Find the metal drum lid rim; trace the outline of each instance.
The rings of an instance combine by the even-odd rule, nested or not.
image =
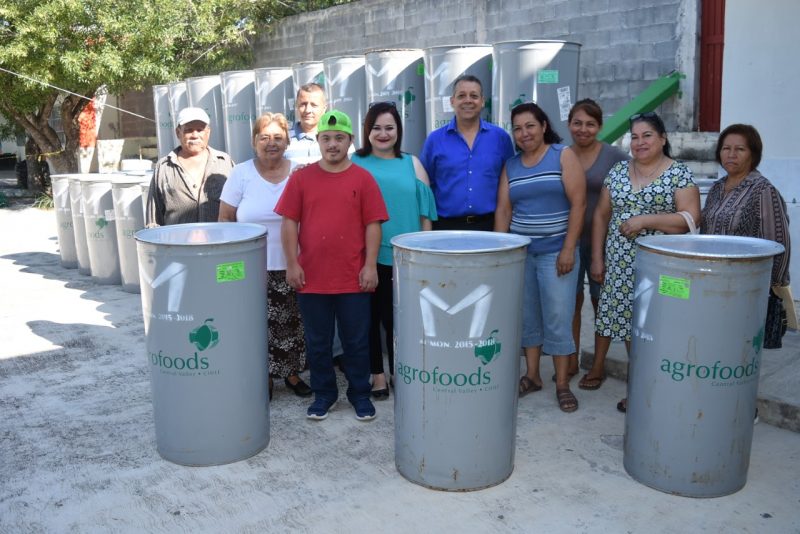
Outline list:
[[[783,252],[785,248],[778,243],[760,238],[737,236],[715,235],[696,235],[673,234],[669,235],[662,235],[646,236],[638,239],[637,244],[644,250],[657,254],[694,259],[721,260],[752,260],[772,257]],[[679,247],[675,245],[699,244],[701,243],[706,246],[710,243],[719,248],[715,250],[703,250],[699,247]],[[735,251],[737,244],[740,248],[749,247],[749,251]]]
[[[121,176],[121,175],[114,173],[109,173],[109,174],[86,176],[88,175],[81,175],[79,178],[80,182],[89,184],[98,183],[107,183],[111,184],[117,178]]]
[[[487,48],[491,49],[492,44],[458,44],[454,45],[440,45],[427,47],[422,50],[454,50],[472,48]]]
[[[380,48],[376,49],[372,49],[365,52],[365,56],[368,54],[382,53],[391,52],[419,52],[424,50],[421,48]]]
[[[335,55],[331,56],[327,56],[321,60],[324,64],[327,60],[329,62],[332,60],[346,60],[350,59],[355,60],[364,60],[364,55]]]
[[[215,74],[217,75],[213,75],[199,76],[187,78],[186,81],[187,82],[194,80],[215,79],[219,80],[219,74]]]
[[[255,70],[234,70],[230,71],[225,71],[218,73],[221,78],[223,75],[227,77],[230,77],[242,75],[247,76],[255,72],[253,71]]]
[[[209,246],[224,244],[241,243],[257,240],[266,236],[267,230],[263,225],[251,223],[189,223],[145,229],[136,232],[135,237],[136,241],[147,244],[163,246],[184,246],[188,247]],[[163,239],[165,237],[181,235],[185,236],[195,230],[214,230],[214,234],[205,236],[211,239],[203,242],[172,241]],[[238,236],[229,236],[238,232]],[[225,234],[229,234],[227,240]]]
[[[503,45],[516,44],[528,44],[532,45],[539,44],[555,44],[574,45],[582,48],[582,44],[577,42],[561,40],[510,40],[508,41],[501,41],[493,43],[492,46],[495,47]]]
[[[140,184],[145,183],[144,175],[129,174],[131,175],[117,176],[111,180],[112,187],[115,186],[136,185]],[[149,183],[150,179],[146,181]]]
[[[478,254],[498,252],[516,249],[529,246],[530,238],[521,235],[495,232],[450,230],[451,231],[417,232],[401,234],[391,239],[391,244],[395,247],[413,251],[437,254]],[[434,248],[429,245],[434,245],[457,242],[459,238],[472,238],[472,240],[479,240],[480,247],[455,248],[451,247]]]

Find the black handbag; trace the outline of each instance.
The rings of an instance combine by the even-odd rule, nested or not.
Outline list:
[[[767,349],[774,349],[782,347],[782,338],[787,329],[787,314],[781,298],[776,295],[770,289],[770,294],[768,300],[768,305],[766,318],[764,340],[763,347]]]

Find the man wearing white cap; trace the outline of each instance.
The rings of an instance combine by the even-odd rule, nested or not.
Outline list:
[[[150,186],[146,212],[146,226],[150,227],[193,222],[216,222],[218,218],[221,190],[234,165],[229,155],[208,146],[210,131],[210,118],[202,108],[188,107],[181,110],[177,116],[176,134],[180,142],[179,146],[157,162]]]

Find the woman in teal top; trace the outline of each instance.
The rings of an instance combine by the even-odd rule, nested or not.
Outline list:
[[[391,239],[398,234],[431,229],[431,221],[437,219],[435,203],[426,172],[416,156],[400,152],[402,140],[402,123],[394,102],[378,102],[371,104],[365,118],[363,134],[364,146],[353,155],[352,161],[370,172],[380,187],[390,219],[382,224],[382,236],[377,265],[379,281],[377,289],[373,294],[370,339],[371,370],[372,376],[372,396],[379,400],[388,398],[389,390],[384,372],[380,333],[381,324],[386,332],[386,348],[389,359],[389,370],[393,374],[394,363],[393,332],[392,251]]]

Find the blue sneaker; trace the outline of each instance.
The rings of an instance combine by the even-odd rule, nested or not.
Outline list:
[[[317,398],[309,407],[307,411],[307,418],[311,420],[323,420],[327,418],[329,412],[333,407],[337,401],[332,402],[324,399]]]
[[[372,402],[367,398],[363,398],[351,402],[355,410],[355,416],[358,421],[369,421],[375,419],[376,415],[376,411]]]

